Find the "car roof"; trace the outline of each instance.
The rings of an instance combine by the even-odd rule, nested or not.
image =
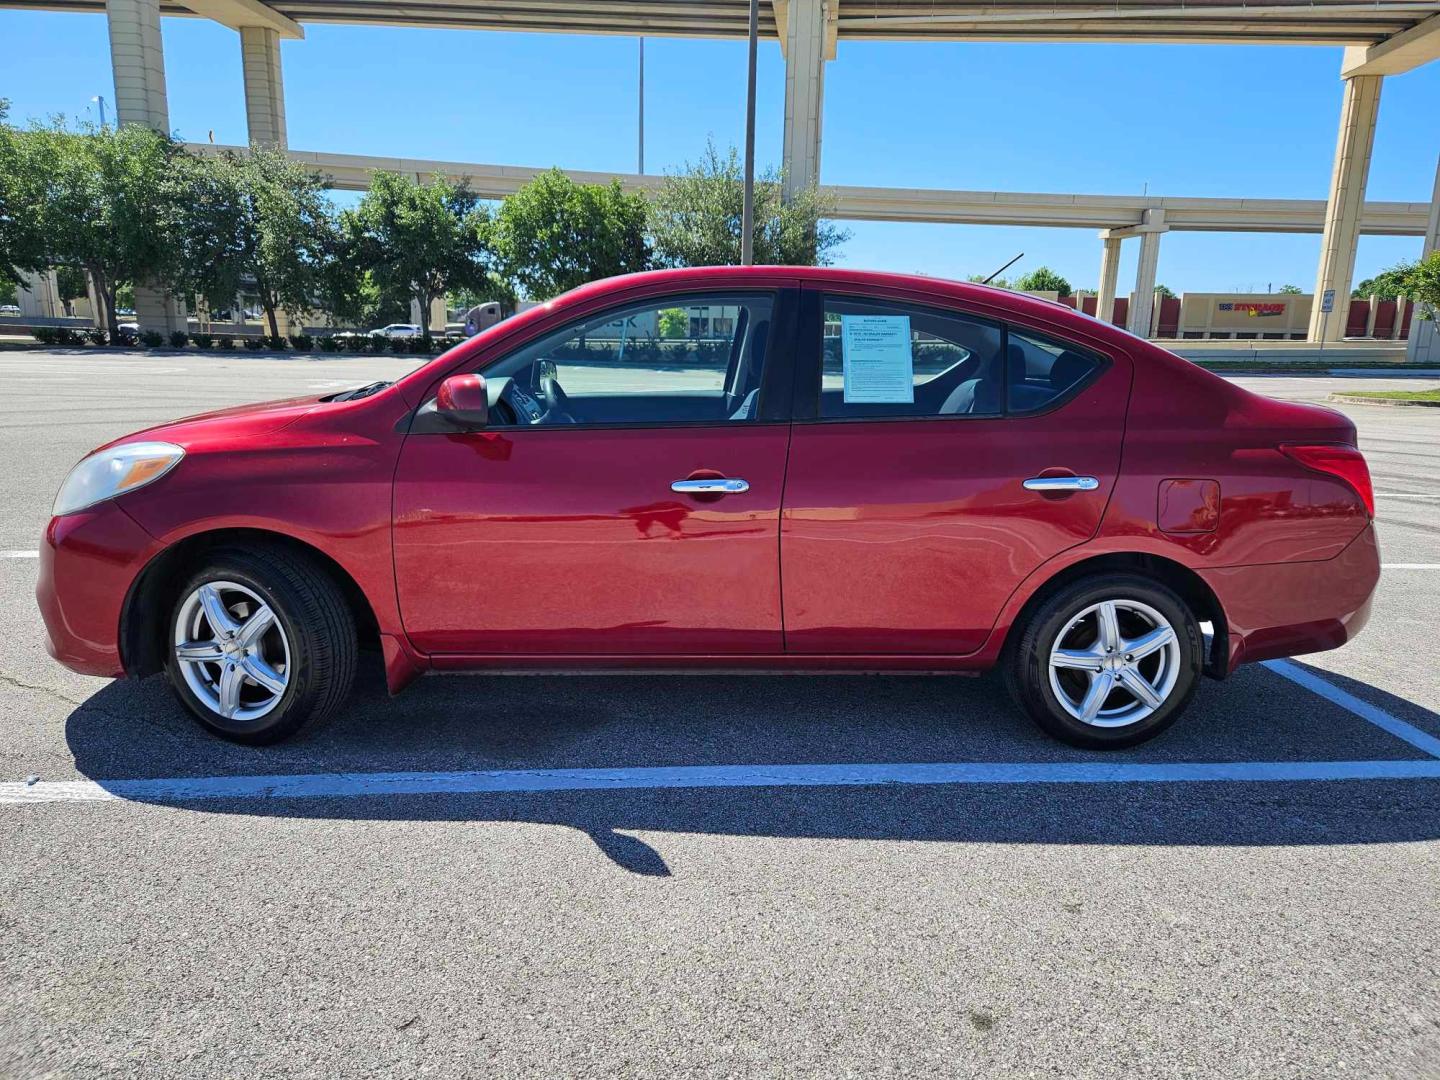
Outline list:
[[[829,267],[770,265],[742,266],[729,265],[654,270],[602,279],[579,287],[556,298],[550,304],[567,305],[597,296],[637,288],[673,285],[701,288],[728,288],[763,285],[774,287],[788,282],[811,282],[853,287],[921,292],[1064,325],[1094,336],[1142,341],[1121,329],[1078,312],[1064,304],[994,286],[916,274]]]

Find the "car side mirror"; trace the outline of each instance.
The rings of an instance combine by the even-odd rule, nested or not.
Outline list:
[[[480,374],[462,374],[448,377],[441,383],[436,398],[436,414],[459,429],[470,430],[485,428],[488,423],[488,395],[485,379]]]

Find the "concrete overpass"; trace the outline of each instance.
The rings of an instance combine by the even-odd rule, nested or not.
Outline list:
[[[1395,212],[1363,200],[1383,79],[1440,58],[1440,0],[1107,0],[1014,0],[1008,3],[907,0],[761,0],[760,35],[778,40],[786,62],[783,161],[788,191],[819,181],[825,74],[840,40],[898,40],[1317,45],[1346,46],[1340,74],[1345,86],[1329,193],[1318,225],[1323,241],[1314,292],[1344,299],[1350,294],[1358,236],[1364,231],[1407,233],[1414,226],[1412,209],[1398,211],[1405,224],[1380,224]],[[287,145],[280,40],[303,38],[307,22],[658,36],[741,37],[746,33],[748,0],[417,0],[398,5],[379,0],[42,0],[0,0],[0,7],[103,12],[108,16],[119,120],[170,130],[159,20],[162,14],[210,18],[238,30],[251,142]],[[1160,237],[1173,228],[1239,228],[1313,231],[1313,203],[1268,200],[1132,199],[1113,197],[835,188],[847,216],[873,219],[1099,226],[1102,230],[1101,298],[1114,295],[1121,242],[1138,236],[1142,254],[1130,319],[1135,329],[1149,326]],[[527,172],[498,166],[461,166],[477,184]],[[147,320],[175,321],[178,310],[137,294]],[[1336,337],[1317,304],[1309,332],[1313,340]],[[1435,213],[1420,228],[1428,251],[1437,245]],[[327,170],[343,184],[344,161]]]

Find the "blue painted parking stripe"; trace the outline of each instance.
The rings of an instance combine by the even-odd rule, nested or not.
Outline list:
[[[1440,779],[1440,760],[1311,762],[1151,763],[1076,762],[1070,763],[921,763],[743,765],[432,772],[337,773],[18,783],[0,783],[0,803],[124,800],[161,803],[232,799],[340,798],[386,796],[770,787],[1160,783],[1236,781],[1245,782],[1287,782]]]
[[[1353,713],[1428,754],[1440,759],[1440,739],[1338,687],[1289,661],[1275,660],[1263,662],[1263,666]]]

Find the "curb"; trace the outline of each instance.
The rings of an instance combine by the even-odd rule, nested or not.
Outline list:
[[[1440,401],[1393,399],[1366,397],[1355,395],[1330,394],[1327,399],[1331,402],[1364,405],[1376,405],[1384,407],[1419,408],[1440,408]]]

